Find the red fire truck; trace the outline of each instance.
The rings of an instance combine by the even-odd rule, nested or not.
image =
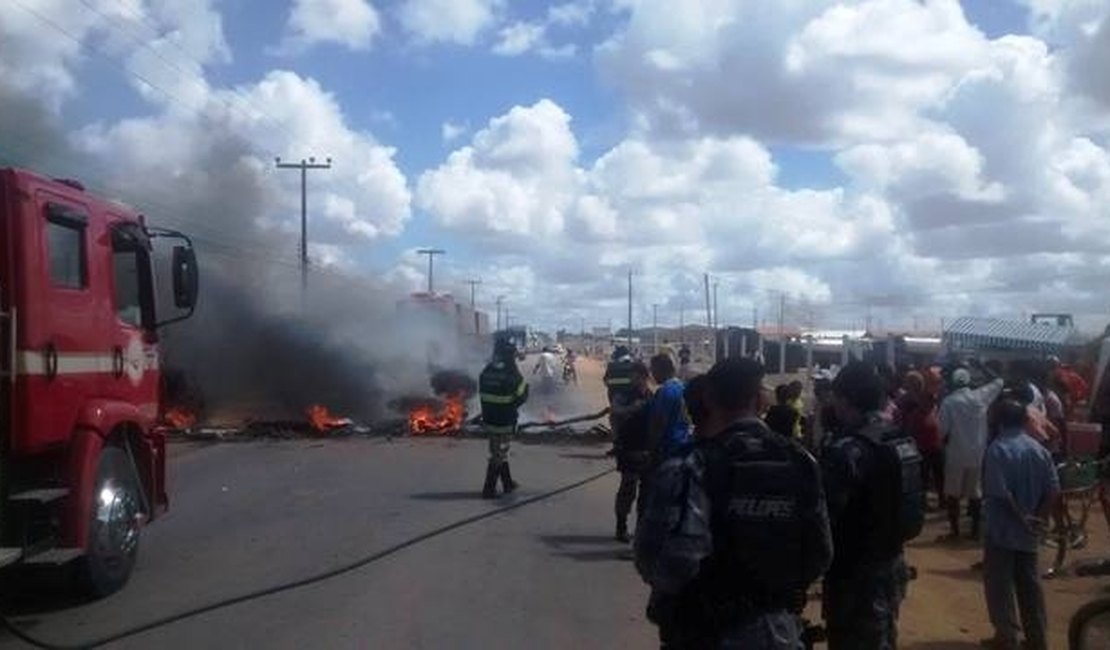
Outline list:
[[[197,265],[190,239],[178,232],[148,227],[142,216],[121,205],[90,195],[77,181],[52,179],[18,169],[0,169],[0,564],[72,565],[84,591],[97,596],[114,592],[127,581],[136,558],[141,527],[166,510],[164,431],[160,427],[159,331],[162,326],[191,316],[197,293]],[[173,317],[160,319],[157,288],[155,268],[171,264]],[[172,255],[161,255],[151,243],[161,239],[174,240]]]

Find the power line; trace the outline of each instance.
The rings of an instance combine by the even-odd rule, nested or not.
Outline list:
[[[110,62],[122,72],[138,80],[143,84],[163,94],[172,102],[184,107],[189,106],[181,97],[157,84],[141,74],[127,68],[125,64],[104,52],[101,47],[92,47],[93,51],[101,57]],[[85,41],[60,25],[54,20],[26,4],[21,0],[12,0],[16,5],[46,25],[83,47],[85,46]],[[230,104],[226,104],[229,108],[233,108]]]
[[[259,114],[268,118],[271,123],[286,134],[292,142],[298,140],[286,127],[285,122],[275,117],[259,104],[251,99],[239,88],[232,86],[224,88],[233,94]],[[160,28],[149,20],[140,12],[134,11],[121,0],[116,0],[116,4],[124,10],[126,14],[133,17],[151,29],[154,34],[159,34]],[[146,40],[139,38],[136,42],[148,49],[167,65],[182,75],[190,76],[195,79],[199,76],[183,70],[167,59]],[[162,42],[166,43],[180,52],[182,56],[200,69],[204,69],[204,64],[190,54],[174,40],[162,37]],[[80,0],[84,5],[104,18],[106,25],[114,29],[115,25],[109,17],[85,0]],[[198,79],[199,84],[207,84],[203,79]]]

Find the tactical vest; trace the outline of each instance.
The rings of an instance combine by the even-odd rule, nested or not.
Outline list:
[[[709,582],[709,591],[725,601],[738,597],[758,609],[781,608],[820,576],[829,565],[832,549],[827,510],[817,463],[796,441],[773,432],[755,418],[739,422],[700,448],[705,455],[706,488],[712,505],[711,524],[714,552],[701,572]]]
[[[482,411],[482,419],[488,427],[513,427],[517,424],[519,407],[527,400],[528,385],[515,365],[500,361],[494,361],[485,367],[479,376],[479,395]]]
[[[871,490],[873,511],[870,518],[874,525],[875,545],[884,555],[893,556],[901,553],[903,544],[919,535],[924,525],[925,517],[926,493],[923,472],[923,459],[912,437],[898,427],[885,424],[876,434],[856,436],[872,447],[875,454],[875,484]]]

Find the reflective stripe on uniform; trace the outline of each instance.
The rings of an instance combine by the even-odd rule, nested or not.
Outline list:
[[[498,434],[509,434],[514,433],[516,426],[514,425],[491,425],[487,424],[484,428],[487,433]]]
[[[487,402],[493,404],[512,404],[523,394],[527,387],[527,383],[521,380],[514,393],[508,394],[480,393],[480,401]]]
[[[632,379],[625,377],[614,377],[612,378],[605,379],[605,383],[610,386],[615,385],[627,385],[632,383]]]

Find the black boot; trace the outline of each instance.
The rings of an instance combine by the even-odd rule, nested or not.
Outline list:
[[[500,477],[504,493],[507,494],[514,491],[518,488],[518,484],[512,479],[509,464],[510,463],[506,462],[501,465],[500,472]]]
[[[499,468],[492,463],[487,464],[487,471],[482,494],[482,499],[493,499],[497,497],[497,481],[499,474]]]
[[[627,522],[622,520],[618,520],[614,537],[616,541],[624,543],[630,542],[631,538],[628,531]]]

